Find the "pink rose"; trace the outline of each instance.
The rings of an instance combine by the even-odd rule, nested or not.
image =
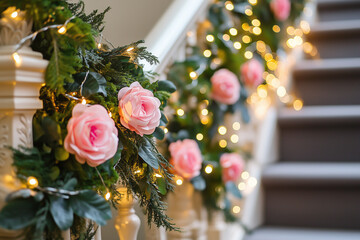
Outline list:
[[[212,90],[211,97],[215,100],[221,103],[229,105],[233,104],[239,99],[240,95],[240,85],[238,80],[235,74],[230,71],[226,69],[221,69],[217,71],[216,71],[212,77],[211,76]]]
[[[241,75],[243,80],[245,84],[251,87],[256,87],[262,83],[263,81],[262,74],[263,76],[264,69],[263,65],[257,60],[255,59],[251,59],[242,65],[241,70]]]
[[[67,127],[68,133],[65,139],[64,144],[65,149],[70,153],[75,154],[76,160],[83,165],[86,162],[90,167],[95,167],[103,163],[114,156],[117,150],[118,142],[118,132],[113,120],[109,117],[108,113],[104,107],[100,105],[95,105],[89,106],[78,104],[73,108],[72,117],[69,121]]]
[[[145,89],[137,82],[133,82],[129,87],[125,87],[120,90],[118,94],[120,120],[122,125],[132,131],[134,131],[141,136],[151,134],[155,131],[156,127],[158,127],[160,123],[161,113],[159,108],[161,104],[158,98],[154,97],[153,93],[149,90]]]
[[[202,164],[202,158],[200,150],[196,141],[188,139],[184,139],[186,140],[174,142],[169,145],[169,149],[171,156],[171,163],[174,167],[175,172],[186,179],[190,179],[194,177],[199,175]]]
[[[222,168],[223,180],[225,183],[229,181],[236,182],[243,170],[244,166],[244,161],[240,155],[236,153],[226,153],[221,155],[220,160],[220,164]]]
[[[289,17],[291,6],[291,4],[289,0],[272,0],[270,3],[270,7],[275,16],[276,19],[280,21],[284,21],[285,20]]]

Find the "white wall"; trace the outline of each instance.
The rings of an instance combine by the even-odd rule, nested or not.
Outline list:
[[[173,0],[84,0],[86,7],[86,12],[96,9],[103,10],[108,6],[112,7],[110,11],[105,17],[106,25],[104,32],[104,36],[115,46],[125,45],[135,41],[144,39],[161,16]],[[74,2],[77,0],[71,0]]]

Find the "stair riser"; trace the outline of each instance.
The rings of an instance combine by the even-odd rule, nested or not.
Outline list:
[[[351,229],[356,230],[360,230],[360,186],[354,187],[335,187],[303,187],[299,186],[283,187],[265,186],[265,191],[266,195],[265,202],[265,224],[271,226],[297,227],[324,228]]]
[[[360,69],[341,72],[341,71],[332,72],[334,71],[325,71],[313,73],[311,72],[299,72],[294,74],[294,87],[296,90],[296,95],[304,100],[304,105],[355,105],[360,104]]]
[[[290,124],[291,125],[280,124],[280,161],[309,162],[360,162],[360,127],[359,123],[349,122],[351,123],[333,124],[328,124],[327,122],[314,124],[306,124],[296,123],[296,125]]]
[[[360,14],[360,2],[356,2],[348,4],[344,3],[342,3],[339,0],[339,4],[323,5],[319,5],[318,10],[318,20],[321,21],[327,21],[348,20],[354,20],[359,18]]]
[[[309,35],[307,39],[315,46],[319,54],[319,57],[324,59],[335,58],[353,58],[360,57],[360,31],[348,31],[344,32],[315,32]],[[310,55],[306,57],[311,58]]]

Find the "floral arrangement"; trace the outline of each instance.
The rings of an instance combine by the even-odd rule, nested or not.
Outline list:
[[[174,173],[177,178],[191,181],[195,189],[202,192],[204,204],[208,209],[211,217],[211,211],[223,210],[227,220],[236,222],[240,207],[234,208],[229,199],[242,197],[243,184],[238,184],[245,167],[245,163],[251,156],[251,149],[244,145],[239,145],[239,132],[240,126],[251,121],[248,105],[254,97],[261,98],[258,91],[273,89],[279,58],[277,54],[286,48],[288,34],[287,27],[297,23],[304,6],[304,0],[237,0],[229,1],[221,0],[214,3],[210,6],[207,19],[199,25],[197,33],[188,34],[198,37],[197,45],[189,46],[187,60],[180,62],[175,62],[169,72],[168,77],[177,87],[177,93],[170,102],[173,115],[169,117],[165,144],[169,150],[169,156],[174,166]],[[231,128],[225,127],[224,120],[225,115],[231,116],[240,112],[241,120],[233,118]],[[244,172],[244,177],[249,178],[248,173]]]
[[[84,3],[70,4],[65,1],[53,0],[5,0],[0,3],[1,15],[11,6],[16,11],[25,12],[27,19],[33,22],[32,34],[19,42],[17,52],[28,39],[32,39],[31,48],[42,53],[44,58],[49,61],[45,76],[45,83],[39,92],[44,108],[37,111],[33,119],[33,148],[13,149],[16,176],[23,182],[24,188],[10,194],[7,199],[7,203],[0,213],[0,227],[13,230],[24,229],[25,239],[61,239],[61,231],[70,228],[74,239],[93,239],[92,225],[86,224],[85,217],[103,226],[111,217],[110,204],[116,206],[120,196],[117,188],[121,185],[127,187],[130,194],[135,196],[147,214],[149,223],[153,222],[158,226],[163,226],[168,230],[176,229],[166,215],[162,199],[166,192],[173,190],[172,175],[168,170],[171,165],[157,150],[153,137],[164,138],[163,126],[167,123],[163,110],[171,93],[176,90],[174,84],[165,80],[152,83],[153,73],[144,72],[138,59],[144,59],[151,63],[157,63],[157,58],[140,46],[141,41],[123,47],[111,48],[106,44],[100,42],[104,16],[109,9],[102,13],[94,11],[87,16],[84,12]]]

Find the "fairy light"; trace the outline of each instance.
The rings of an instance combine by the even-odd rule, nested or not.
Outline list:
[[[235,41],[233,45],[234,47],[234,48],[238,50],[241,49],[242,46],[240,42],[236,41],[236,43]]]
[[[230,1],[226,1],[225,4],[225,8],[230,11],[232,11],[234,8],[234,6],[232,2]]]
[[[35,177],[31,176],[27,178],[27,183],[30,188],[36,188],[38,185],[39,184],[37,179]]]
[[[302,30],[297,28],[296,30],[295,28],[295,35],[298,36],[303,36],[303,31]]]
[[[58,31],[59,34],[65,34],[66,32],[67,31],[65,26],[63,26],[59,28]]]
[[[110,111],[108,114],[110,118],[112,117],[112,113]]]
[[[273,57],[271,53],[266,53],[264,57],[265,60],[268,61],[272,59],[273,59]]]
[[[294,39],[295,44],[299,46],[302,45],[303,41],[303,39],[299,36],[295,36]]]
[[[258,94],[260,98],[266,98],[268,94],[267,95],[267,90],[265,86],[266,85],[259,85],[257,88],[257,94]]]
[[[86,105],[86,103],[87,103],[85,98],[83,98],[81,104]]]
[[[193,80],[197,79],[198,77],[197,73],[193,71],[189,73],[189,77]]]
[[[134,47],[130,47],[125,51],[130,52],[135,49],[134,48]]]
[[[308,34],[310,31],[310,26],[308,22],[304,20],[303,19],[300,23],[300,27],[302,30],[304,34]]]
[[[101,43],[98,43],[97,47],[99,48],[97,49],[101,49],[102,45]]]
[[[179,184],[179,186],[183,184],[183,179],[179,176],[177,176],[175,182],[178,186]]]
[[[220,135],[225,135],[227,131],[227,128],[224,126],[219,126],[218,131]]]
[[[215,39],[213,35],[210,34],[206,36],[206,40],[209,42],[214,42]]]
[[[309,54],[313,51],[313,47],[311,43],[307,42],[306,41],[303,45],[303,49],[305,53]]]
[[[153,175],[157,178],[162,178],[162,175],[157,173],[156,173]]]
[[[249,31],[250,29],[250,27],[248,23],[243,23],[242,25],[242,29],[245,31]]]
[[[245,13],[247,16],[252,16],[253,12],[251,9],[247,9],[246,8]]]
[[[262,31],[260,27],[254,27],[253,29],[253,33],[256,35],[260,35]]]
[[[248,0],[248,2],[252,5],[256,5],[257,4],[257,0]]]
[[[185,113],[183,109],[180,108],[176,110],[178,111],[176,112],[179,117],[180,115],[180,117],[184,115]]]
[[[222,36],[223,40],[228,41],[230,40],[230,35],[226,34],[222,34],[224,35]]]
[[[238,185],[238,189],[241,191],[245,190],[246,188],[246,184],[244,182],[240,182]]]
[[[257,184],[257,179],[253,177],[250,177],[248,181],[249,186],[251,187],[255,187]]]
[[[211,50],[207,49],[205,51],[204,49],[203,55],[208,58],[212,55],[212,54]]]
[[[286,95],[286,91],[285,87],[281,86],[277,89],[277,95],[280,97],[284,97]]]
[[[261,54],[262,53],[266,51],[266,44],[262,41],[257,41],[256,44],[257,52],[258,50]]]
[[[288,26],[286,30],[289,35],[294,35],[295,33],[295,28],[293,26],[289,26],[289,28]]]
[[[241,177],[243,180],[247,180],[250,176],[249,172],[245,171],[243,173],[242,171]]]
[[[237,143],[239,140],[239,136],[236,134],[232,134],[234,135],[231,135],[230,139],[232,143]]]
[[[269,69],[273,71],[277,69],[277,61],[273,59],[270,60],[266,62],[268,63],[266,63]]]
[[[258,19],[253,19],[252,21],[252,25],[256,27],[258,27],[262,24],[261,23]]]
[[[293,38],[289,38],[291,39],[288,39],[286,43],[289,48],[294,48],[296,45],[296,43],[294,39]]]
[[[293,103],[293,107],[296,111],[300,111],[301,110],[303,106],[303,102],[299,99],[296,99]]]
[[[208,174],[212,173],[213,169],[213,166],[209,164],[209,165],[206,166],[204,171],[206,171],[204,172]]]
[[[19,67],[21,64],[22,60],[20,56],[20,55],[16,52],[12,54],[12,57],[15,62],[16,67]]]
[[[196,139],[199,141],[203,140],[203,136],[204,137],[202,133],[198,133],[196,136]]]
[[[108,200],[111,198],[111,193],[109,192],[107,192],[104,197],[107,201]]]
[[[244,35],[242,38],[242,41],[245,43],[250,43],[251,39],[248,35]]]
[[[12,12],[10,16],[15,19],[18,15],[18,11],[14,11],[13,14]]]
[[[165,127],[163,130],[165,134],[168,133],[168,128]]]
[[[250,51],[246,51],[244,54],[245,58],[250,59],[253,57],[253,53]]]
[[[232,209],[233,213],[237,214],[240,213],[241,209],[239,206],[234,206]]]
[[[240,122],[234,122],[232,126],[235,131],[236,129],[236,131],[240,129],[241,125],[240,126]]]
[[[235,36],[239,33],[238,32],[236,28],[230,28],[229,31],[230,35]]]
[[[202,119],[201,117],[201,122],[203,125],[207,125],[209,122],[209,118],[207,117],[203,117]]]
[[[219,145],[221,148],[225,148],[227,145],[227,141],[223,139],[219,141]]]
[[[275,33],[279,33],[281,30],[281,28],[277,25],[273,25],[272,29]]]
[[[208,115],[208,109],[202,109],[201,114],[205,116]]]

